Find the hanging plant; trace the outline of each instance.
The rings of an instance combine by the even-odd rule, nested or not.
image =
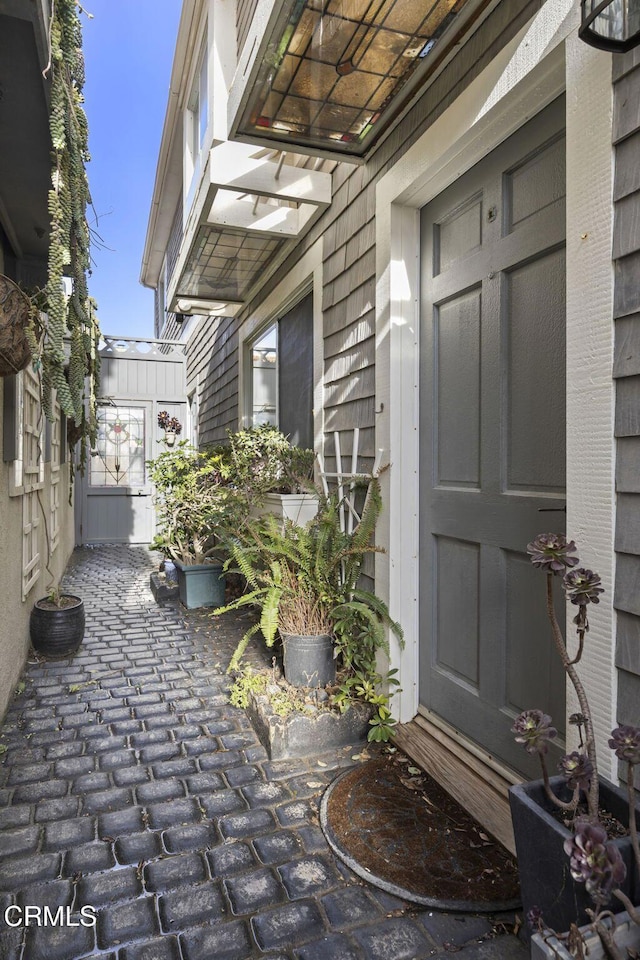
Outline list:
[[[85,211],[91,200],[85,166],[89,160],[87,119],[83,109],[84,64],[79,6],[75,0],[53,0],[50,27],[50,61],[44,73],[51,82],[50,128],[52,147],[52,174],[48,202],[50,233],[47,283],[43,293],[40,312],[30,328],[29,335],[35,366],[41,373],[42,403],[47,418],[53,420],[52,391],[55,387],[58,401],[71,426],[69,437],[81,439],[81,468],[86,460],[86,438],[94,444],[96,435],[96,399],[99,383],[98,341],[100,334],[94,303],[88,296],[87,276],[90,271],[90,234]],[[69,293],[62,278],[68,278],[72,287]]]

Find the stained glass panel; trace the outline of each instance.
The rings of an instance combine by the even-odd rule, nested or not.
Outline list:
[[[468,0],[290,0],[267,44],[253,90],[239,127],[239,132],[248,136],[304,145],[340,145],[343,153],[362,153],[382,127],[398,93],[421,65],[428,62],[437,43]]]
[[[135,407],[113,406],[100,406],[97,411],[98,431],[97,441],[90,460],[90,486],[127,486],[140,487],[145,485],[145,408]]]

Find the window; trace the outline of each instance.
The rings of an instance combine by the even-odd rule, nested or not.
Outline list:
[[[198,62],[198,67],[188,104],[188,124],[187,139],[192,168],[195,169],[200,152],[203,145],[208,124],[208,76],[207,53],[206,45],[203,45]]]
[[[251,400],[251,425],[273,424],[289,437],[292,443],[301,447],[313,448],[313,295],[309,294],[267,329],[263,330],[249,345],[251,372],[250,380]]]
[[[92,487],[112,487],[116,486],[141,487],[145,482],[145,411],[143,407],[115,406],[100,406],[97,411],[97,422],[98,432],[95,450],[92,454],[90,465],[90,483]]]

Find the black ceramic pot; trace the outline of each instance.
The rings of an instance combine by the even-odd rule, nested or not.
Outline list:
[[[46,597],[36,601],[30,616],[30,634],[31,642],[36,652],[47,657],[65,657],[75,653],[80,646],[84,635],[85,619],[83,599],[70,595],[63,595],[62,599],[68,604],[59,608]]]

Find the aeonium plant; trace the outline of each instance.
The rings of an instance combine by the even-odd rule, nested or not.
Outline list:
[[[598,604],[603,590],[600,575],[580,565],[575,543],[558,534],[541,534],[527,546],[532,565],[546,573],[546,607],[555,647],[576,694],[581,711],[569,717],[569,722],[578,727],[579,748],[560,758],[559,769],[573,795],[569,801],[561,799],[551,787],[546,757],[550,742],[558,736],[550,716],[538,709],[526,710],[517,717],[512,728],[516,740],[531,754],[537,754],[541,764],[545,793],[553,805],[574,815],[573,834],[564,844],[573,880],[584,884],[596,908],[591,912],[594,927],[610,960],[623,960],[614,940],[612,928],[603,924],[604,909],[614,895],[622,902],[634,922],[640,924],[640,913],[619,888],[626,875],[626,868],[617,846],[609,839],[605,828],[599,819],[599,787],[594,729],[590,705],[576,666],[582,659],[586,635],[589,631],[588,610],[590,604]],[[629,833],[637,867],[640,872],[640,852],[635,815],[635,769],[640,763],[640,729],[622,724],[613,731],[608,742],[619,760],[627,764],[626,775],[629,806]],[[577,648],[574,656],[570,655],[555,612],[552,586],[556,576],[561,578],[566,598],[578,609],[572,621],[576,628]],[[533,926],[543,928],[544,919],[534,910],[528,919]],[[586,801],[586,815],[576,815],[582,796]]]

